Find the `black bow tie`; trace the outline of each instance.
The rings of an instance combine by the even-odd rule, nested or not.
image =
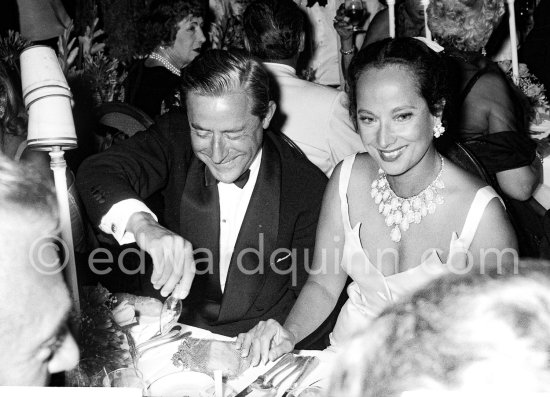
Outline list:
[[[248,169],[236,179],[233,183],[238,187],[242,189],[246,184],[248,181],[250,174],[250,169]],[[205,167],[205,186],[211,186],[216,184],[219,182],[213,175],[210,171],[208,167]]]

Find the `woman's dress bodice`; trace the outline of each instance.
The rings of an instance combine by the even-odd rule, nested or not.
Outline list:
[[[331,345],[334,346],[344,341],[357,331],[365,327],[387,306],[412,292],[438,276],[446,272],[448,267],[442,263],[435,249],[422,264],[405,271],[386,276],[373,264],[363,249],[359,234],[361,223],[357,223],[353,228],[350,223],[347,196],[347,191],[352,168],[355,158],[355,154],[344,159],[340,174],[339,189],[342,217],[345,233],[345,240],[342,258],[340,266],[354,281],[347,287],[348,299],[341,311],[334,329],[330,337]],[[452,239],[449,251],[449,259],[454,254],[468,249],[474,236],[483,213],[488,203],[495,197],[500,198],[489,185],[478,190],[469,210],[460,237]]]

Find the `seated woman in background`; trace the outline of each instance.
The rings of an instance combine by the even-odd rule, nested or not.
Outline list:
[[[523,94],[506,77],[497,65],[482,55],[483,48],[504,13],[504,3],[499,0],[432,0],[428,8],[428,23],[435,40],[445,48],[445,52],[448,56],[451,80],[455,83],[452,89],[451,100],[447,109],[450,132],[470,148],[490,174],[494,174],[503,193],[512,198],[521,201],[529,199],[539,182],[539,169],[540,163],[535,157],[536,144],[528,137],[528,112]]]
[[[494,190],[472,175],[447,160],[436,150],[434,140],[443,132],[442,119],[446,88],[446,71],[443,59],[419,40],[411,38],[382,40],[360,51],[351,63],[348,81],[350,92],[350,113],[368,153],[352,155],[337,166],[327,187],[318,225],[313,265],[309,278],[283,327],[273,320],[262,322],[246,334],[239,335],[237,345],[245,355],[251,352],[253,362],[275,358],[293,349],[295,344],[315,330],[332,311],[349,275],[353,280],[347,290],[349,298],[342,309],[331,337],[331,344],[337,347],[357,330],[365,326],[387,306],[420,287],[438,275],[477,263],[489,264],[498,260],[497,255],[484,255],[485,249],[515,255],[516,239],[503,206]]]
[[[139,53],[147,56],[133,66],[126,80],[126,101],[144,111],[153,118],[163,113],[177,104],[176,89],[178,88],[181,69],[190,63],[199,53],[206,39],[202,30],[204,9],[203,2],[199,0],[154,0],[150,5],[150,11],[144,18],[143,25],[139,31],[140,37],[139,44],[141,48]]]

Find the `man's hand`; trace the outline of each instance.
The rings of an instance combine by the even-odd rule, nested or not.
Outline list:
[[[241,356],[244,357],[251,355],[251,365],[257,366],[260,362],[267,363],[270,359],[272,362],[284,354],[292,351],[296,343],[296,336],[289,330],[280,325],[277,321],[271,319],[266,321],[260,321],[256,326],[246,333],[239,334],[236,341],[236,348],[241,350]]]
[[[182,299],[186,298],[189,293],[195,274],[195,265],[193,257],[193,249],[191,243],[157,223],[149,213],[140,212],[132,215],[128,222],[126,230],[134,234],[135,239],[139,247],[147,252],[152,258],[154,267],[151,280],[155,289],[161,289],[161,295],[165,297],[171,293],[175,298]]]

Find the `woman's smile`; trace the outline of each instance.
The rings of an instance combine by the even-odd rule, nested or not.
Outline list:
[[[403,152],[407,146],[406,145],[395,149],[390,150],[386,150],[378,149],[381,160],[387,162],[392,162],[398,159]]]

